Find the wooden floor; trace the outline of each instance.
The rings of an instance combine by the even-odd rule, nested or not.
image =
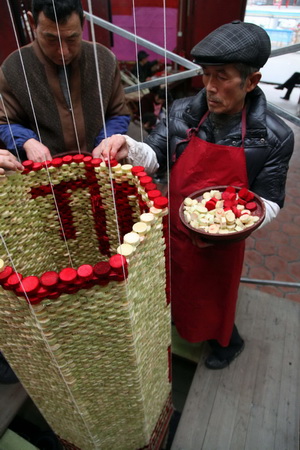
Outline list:
[[[183,411],[172,446],[173,450],[299,450],[300,366],[300,304],[268,295],[249,288],[241,287],[236,323],[246,343],[245,351],[226,369],[219,371],[211,371],[205,368],[202,358],[198,365]]]

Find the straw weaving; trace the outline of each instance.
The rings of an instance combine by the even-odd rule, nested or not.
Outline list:
[[[0,348],[30,396],[56,434],[60,437],[66,448],[124,450],[159,448],[160,441],[172,411],[170,396],[170,307],[166,292],[166,229],[167,201],[160,193],[141,167],[133,167],[112,161],[109,167],[103,162],[79,154],[75,156],[70,155],[41,164],[27,161],[23,172],[0,177],[0,228],[1,236],[0,257],[4,263],[0,269]]]

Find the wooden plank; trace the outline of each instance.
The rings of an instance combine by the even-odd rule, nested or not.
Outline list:
[[[278,417],[276,425],[276,429],[275,450],[283,450],[281,449],[292,450],[298,447],[298,442],[300,419],[300,413],[299,409],[300,401],[300,360],[298,352],[294,350],[299,347],[300,339],[300,311],[296,304],[291,303],[290,308],[293,313],[289,315],[286,327],[286,331],[284,351],[284,357],[282,363],[281,389],[279,398]],[[289,401],[290,398],[295,398],[294,402]]]
[[[252,301],[252,296],[247,295],[247,291],[242,293],[243,300],[240,302],[237,315],[239,323],[241,323],[241,330],[245,333],[246,341],[246,347],[244,352],[247,358],[243,366],[243,383],[241,387],[241,393],[236,412],[236,419],[233,432],[231,438],[231,450],[240,450],[246,447],[247,431],[249,423],[249,419],[253,406],[252,400],[256,382],[262,350],[261,341],[264,337],[264,333],[268,304],[264,302],[257,308],[256,303]]]
[[[209,422],[215,399],[216,391],[215,386],[219,384],[219,381],[222,375],[220,371],[212,371],[208,372],[206,377],[202,377],[202,371],[203,370],[208,370],[203,367],[203,361],[199,365],[194,377],[192,385],[193,389],[190,389],[178,427],[172,446],[172,450],[189,450],[202,448]],[[202,369],[198,370],[201,365]]]
[[[22,383],[9,384],[11,385],[0,384],[0,438],[6,430],[10,423],[17,413],[25,401],[29,397],[21,384]]]
[[[213,412],[217,393],[219,385],[223,382],[223,371],[208,371],[201,360],[194,377],[193,384],[186,401],[183,414],[179,424],[173,444],[172,449],[177,450],[181,449],[190,450],[197,448],[204,448],[204,442],[206,438],[206,434],[211,428],[215,433],[215,429],[212,425],[211,416]],[[249,314],[249,308],[253,310],[253,303],[244,301],[243,306],[246,326],[251,329],[252,325],[252,314]],[[240,357],[244,357],[245,352]],[[232,370],[232,366],[227,369]],[[188,432],[185,432],[187,427]],[[233,363],[234,364],[239,360]]]
[[[211,420],[207,431],[203,449],[207,450],[220,448],[224,449],[232,450],[232,439],[235,440],[237,429],[242,425],[243,431],[247,425],[250,410],[247,408],[243,415],[241,413],[241,406],[246,407],[251,405],[251,397],[253,390],[253,381],[256,377],[260,352],[260,347],[258,346],[258,352],[253,353],[253,341],[252,337],[256,335],[259,329],[263,329],[265,324],[265,315],[261,310],[259,315],[255,304],[248,299],[239,305],[237,316],[237,324],[241,334],[244,337],[246,346],[243,354],[226,369],[222,373],[222,378],[217,390],[216,401],[211,416]],[[245,433],[240,434],[240,438],[236,448],[241,449],[241,439],[243,443],[245,439]],[[267,313],[267,305],[263,305],[262,309]],[[256,364],[253,364],[253,355],[256,355]],[[256,316],[256,320],[252,319]],[[251,375],[249,378],[249,371]]]
[[[259,441],[264,449],[274,449],[276,426],[276,421],[280,388],[281,370],[283,355],[285,332],[285,311],[281,302],[277,302],[271,305],[269,300],[265,297],[260,300],[265,301],[269,304],[264,331],[261,337],[261,344],[262,348],[253,395],[252,402],[253,406],[251,410],[247,432],[247,437],[245,450],[253,450]]]
[[[266,450],[298,450],[299,410],[300,352],[299,348],[300,336],[299,326],[300,304],[277,298],[252,289],[242,288],[240,294],[240,299],[237,314],[237,325],[246,342],[245,351],[226,370],[214,372],[207,370],[201,361],[198,365],[173,443],[172,450],[251,450],[255,449]]]

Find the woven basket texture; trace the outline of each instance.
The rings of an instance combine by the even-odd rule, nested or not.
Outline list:
[[[105,285],[97,284],[74,293],[63,293],[56,299],[44,298],[39,302],[30,305],[24,296],[16,295],[15,291],[0,286],[0,348],[30,396],[56,434],[64,440],[83,450],[95,449],[130,450],[149,447],[154,432],[159,435],[156,427],[161,417],[167,418],[166,408],[170,408],[169,350],[170,346],[170,307],[166,299],[165,243],[163,221],[163,213],[154,209],[153,220],[139,244],[127,258],[128,277],[121,281],[110,281]],[[75,269],[84,263],[94,265],[100,261],[108,261],[110,255],[116,254],[123,237],[151,206],[146,192],[139,184],[139,179],[120,165],[112,172],[102,165],[95,167],[71,163],[56,167],[2,177],[0,184],[0,231],[3,237],[0,254],[6,266],[11,266],[24,277],[41,275],[49,270],[59,272],[70,265],[70,256]],[[62,185],[58,207],[62,217],[58,216],[53,192],[47,193],[51,184],[58,191]],[[101,227],[105,225],[106,240],[101,240]],[[60,219],[68,235],[64,240]],[[123,192],[127,185],[131,189],[128,195]],[[116,203],[119,217],[116,221]]]

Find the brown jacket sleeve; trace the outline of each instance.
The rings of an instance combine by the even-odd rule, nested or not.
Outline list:
[[[130,115],[130,111],[127,105],[123,85],[122,86],[120,71],[117,64],[116,65],[115,74],[111,98],[110,98],[106,112],[106,117],[110,117],[120,115]]]
[[[26,115],[22,109],[19,103],[15,97],[11,92],[8,84],[6,80],[3,72],[0,67],[0,91],[1,95],[0,104],[0,125],[4,124],[7,125],[8,123],[13,124],[21,124],[26,126]]]

